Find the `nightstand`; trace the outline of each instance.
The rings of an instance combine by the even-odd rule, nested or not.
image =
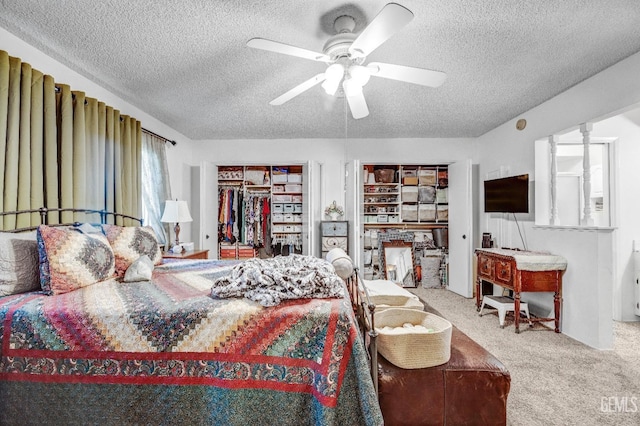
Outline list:
[[[193,250],[191,251],[186,251],[182,253],[177,253],[165,252],[164,251],[162,255],[163,259],[208,259],[208,250]]]
[[[327,252],[334,248],[340,248],[348,253],[348,221],[323,221],[320,223],[321,231],[321,245],[322,258],[326,257]]]

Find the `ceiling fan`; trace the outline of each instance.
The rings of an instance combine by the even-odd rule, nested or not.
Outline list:
[[[355,19],[347,15],[339,16],[333,24],[337,33],[326,42],[321,53],[262,38],[252,38],[247,43],[248,47],[255,48],[326,63],[328,66],[325,72],[318,74],[271,101],[270,105],[281,105],[320,83],[328,95],[345,95],[354,120],[369,116],[369,111],[363,92],[363,87],[369,80],[370,76],[374,76],[431,87],[439,87],[445,80],[447,75],[443,72],[419,68],[376,62],[363,65],[368,55],[411,21],[414,15],[410,10],[396,3],[388,3],[359,35],[352,32],[355,27]]]

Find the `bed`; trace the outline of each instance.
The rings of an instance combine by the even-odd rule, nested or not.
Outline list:
[[[122,275],[134,266],[117,258],[118,241],[109,240],[116,257],[113,268],[118,279],[111,277],[78,287],[52,285],[0,297],[0,424],[180,424],[379,425],[382,419],[363,339],[358,329],[352,303],[343,281],[342,297],[300,298],[262,298],[232,297],[212,291],[214,282],[220,288],[238,274],[240,264],[232,261],[184,260],[153,265],[150,280],[124,282]],[[63,245],[58,228],[39,226],[38,248],[39,276],[42,280],[42,251],[51,265],[57,260],[66,268],[73,269],[59,252],[67,246],[79,253],[82,244],[74,240]],[[85,249],[84,254],[99,263],[104,256],[100,248]],[[302,256],[290,259],[311,264],[313,260]],[[112,224],[109,232],[127,232]],[[51,281],[55,281],[54,267],[50,265]],[[101,213],[100,222],[107,220]]]

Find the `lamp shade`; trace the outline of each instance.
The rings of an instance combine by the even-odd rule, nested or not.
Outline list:
[[[175,200],[166,200],[165,207],[161,220],[163,222],[175,223],[182,222],[189,222],[193,221],[188,208],[187,202],[182,200],[181,201]]]

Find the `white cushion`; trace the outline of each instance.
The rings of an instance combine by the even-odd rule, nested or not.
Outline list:
[[[346,253],[343,249],[339,248],[334,248],[328,252],[326,256],[326,260],[330,262],[334,267],[336,274],[342,278],[345,279],[349,278],[353,273],[354,269],[352,260]]]
[[[32,291],[40,289],[38,248],[35,231],[24,233],[12,233],[0,232],[0,296],[4,296]]]

